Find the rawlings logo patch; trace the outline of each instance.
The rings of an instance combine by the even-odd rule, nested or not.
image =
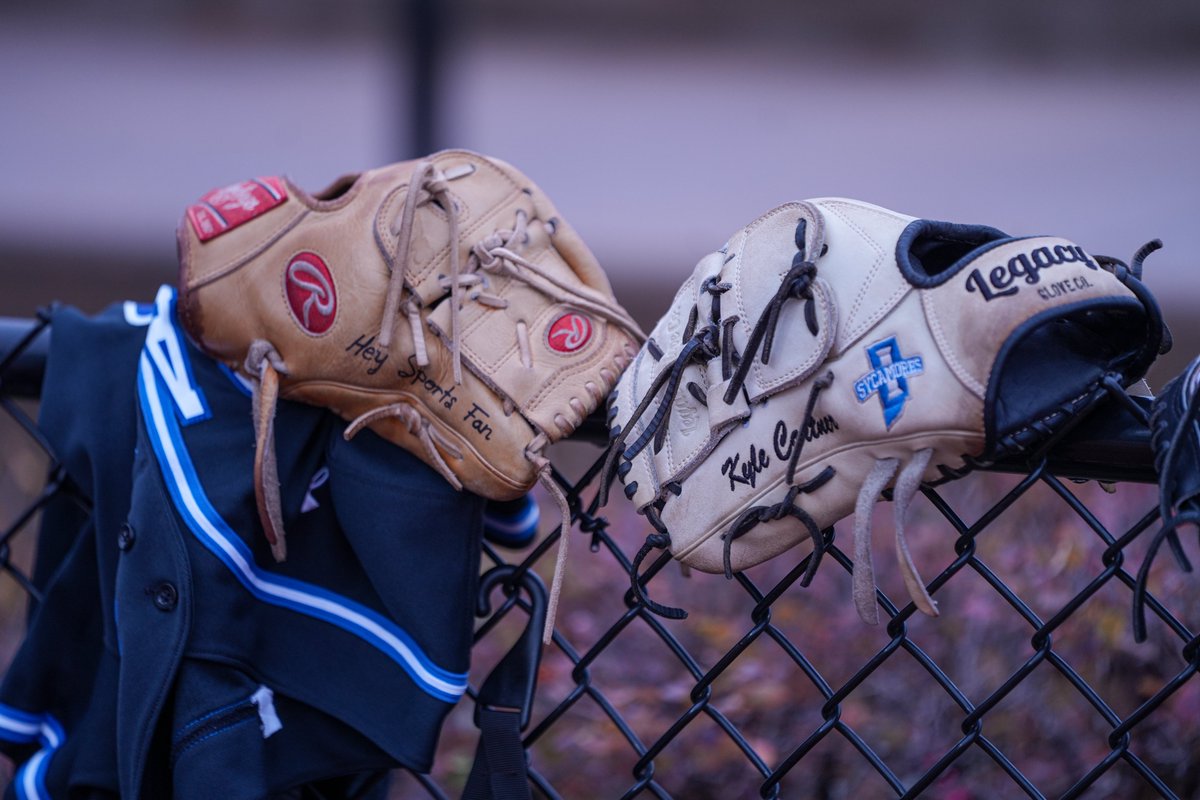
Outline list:
[[[551,350],[562,353],[573,353],[584,347],[590,339],[592,334],[592,325],[589,319],[581,314],[574,312],[568,312],[557,318],[548,329],[547,338],[547,343]]]
[[[900,416],[909,397],[908,379],[924,373],[922,356],[903,357],[894,336],[866,347],[866,351],[871,370],[856,381],[854,385],[855,395],[860,403],[864,403],[873,395],[878,393],[886,426],[889,430]]]
[[[318,336],[328,332],[335,320],[337,309],[337,299],[333,278],[328,266],[318,254],[305,251],[292,257],[284,272],[284,283],[285,295],[293,317],[303,330],[311,335]]]
[[[283,203],[287,198],[286,189],[281,179],[274,177],[262,177],[216,189],[204,195],[198,203],[188,207],[186,214],[199,240],[205,242],[265,213]]]

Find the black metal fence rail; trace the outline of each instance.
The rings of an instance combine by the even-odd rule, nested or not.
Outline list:
[[[558,463],[579,465],[577,479],[557,474],[574,511],[573,535],[591,548],[575,547],[553,644],[545,651],[525,742],[535,796],[554,798],[857,797],[1032,797],[1200,797],[1200,692],[1196,586],[1169,558],[1154,564],[1146,606],[1151,622],[1146,643],[1133,644],[1129,612],[1137,571],[1158,516],[1147,431],[1128,410],[1113,405],[1092,415],[1038,464],[1007,463],[932,491],[916,514],[910,540],[944,612],[936,620],[917,615],[892,570],[879,569],[885,624],[872,628],[859,623],[848,600],[850,564],[835,528],[826,531],[826,557],[811,587],[796,586],[808,563],[783,556],[726,581],[716,576],[686,577],[665,552],[643,570],[642,583],[653,596],[691,609],[690,619],[668,622],[636,602],[626,575],[648,527],[618,500],[599,510],[596,496],[603,428],[581,431],[579,444]],[[0,319],[0,401],[12,425],[0,430],[6,453],[21,447],[44,450],[49,482],[0,523],[0,569],[37,598],[14,544],[36,528],[37,511],[67,482],[20,398],[35,398],[46,350],[45,322]],[[521,588],[530,572],[548,577],[557,530],[524,553],[484,546],[489,586],[502,602],[481,601],[470,696],[541,601]],[[433,775],[396,774],[390,797],[457,797],[474,753],[473,703],[461,703],[447,722]],[[877,561],[884,563],[886,536],[876,532]],[[1093,481],[1122,481],[1115,495]]]

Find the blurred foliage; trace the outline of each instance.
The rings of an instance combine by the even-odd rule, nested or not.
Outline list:
[[[540,677],[533,727],[579,695],[531,745],[532,765],[563,798],[620,797],[636,784],[637,750],[662,746],[653,763],[655,781],[675,798],[757,797],[764,778],[752,758],[772,772],[825,723],[826,694],[856,684],[836,709],[836,718],[852,736],[833,729],[785,774],[780,797],[871,798],[895,794],[858,748],[856,737],[908,787],[965,741],[967,712],[955,699],[956,691],[972,706],[995,701],[982,717],[979,732],[1047,797],[1059,796],[1111,754],[1111,726],[1074,681],[1086,686],[1118,717],[1125,718],[1186,668],[1182,640],[1152,617],[1148,642],[1135,645],[1131,631],[1131,591],[1114,578],[1103,584],[1051,633],[1049,650],[1034,641],[1035,628],[968,563],[937,591],[939,618],[910,617],[905,639],[871,671],[863,668],[893,641],[885,626],[865,626],[852,608],[849,573],[828,556],[808,589],[793,583],[771,607],[770,623],[781,642],[765,634],[752,638],[754,597],[721,576],[682,572],[673,562],[650,582],[652,597],[690,610],[685,621],[657,620],[689,654],[681,660],[640,616],[631,619],[624,600],[629,580],[606,550],[590,552],[575,543],[559,618],[561,632],[574,651],[584,656],[615,629],[620,629],[582,673],[557,645],[547,649]],[[1046,483],[1037,483],[976,538],[975,557],[1045,624],[1102,573],[1107,543]],[[1130,750],[1182,798],[1200,793],[1200,768],[1191,756],[1200,746],[1200,734],[1195,727],[1200,683],[1189,680],[1133,730]],[[926,791],[926,796],[964,800],[1025,795],[980,744],[967,744]],[[1126,484],[1112,495],[1095,484],[1063,484],[1064,491],[1080,499],[1103,527],[1118,538],[1156,504],[1156,487]],[[956,532],[930,502],[914,506],[908,541],[927,582],[956,561]],[[968,525],[1018,484],[1018,477],[978,473],[937,491]],[[1151,570],[1150,590],[1190,629],[1196,629],[1200,586],[1164,553]],[[883,502],[876,510],[874,542],[877,577],[886,596],[904,607],[908,599],[892,551],[891,506]],[[1094,782],[1084,796],[1135,798],[1160,796],[1135,770],[1119,762]],[[603,512],[627,556],[636,551],[649,527],[618,497]],[[763,593],[788,576],[804,553],[794,551],[750,570],[746,577]],[[442,745],[445,753],[473,752],[475,733],[468,713],[457,710],[447,726]],[[438,760],[434,776],[454,794],[470,765],[455,755]],[[746,649],[716,674],[705,704],[699,678],[742,644]],[[1125,548],[1124,568],[1135,574],[1149,537],[1141,536]],[[608,703],[637,739],[630,742],[604,710]],[[997,690],[1024,670],[1029,670],[1006,695]],[[935,665],[936,677],[907,647],[920,652]],[[789,652],[790,645],[808,662],[811,677]],[[849,550],[849,542],[838,537],[846,522],[837,527],[834,544]],[[550,578],[548,557],[538,567]]]

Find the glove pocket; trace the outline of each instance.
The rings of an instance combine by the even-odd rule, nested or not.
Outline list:
[[[513,411],[507,411],[503,399],[472,373],[464,369],[463,384],[454,384],[447,352],[439,346],[430,349],[431,365],[419,367],[413,355],[391,372],[388,386],[368,389],[338,381],[306,381],[289,388],[288,399],[328,406],[347,421],[373,415],[368,427],[385,439],[415,455],[445,478],[451,485],[491,499],[506,500],[521,496],[536,482],[536,468],[523,453],[536,433],[528,422]],[[378,413],[383,409],[402,406],[411,410],[400,413]]]

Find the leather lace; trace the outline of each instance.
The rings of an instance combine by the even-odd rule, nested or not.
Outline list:
[[[1180,459],[1189,448],[1187,439],[1200,416],[1200,381],[1190,387],[1182,386],[1180,391],[1181,415],[1173,430],[1163,409],[1152,416],[1130,400],[1124,386],[1111,374],[1104,378],[1103,387],[1114,400],[1122,404],[1137,418],[1150,427],[1153,446],[1156,451],[1156,467],[1159,475],[1160,497],[1159,513],[1163,525],[1152,539],[1136,577],[1132,610],[1132,623],[1135,642],[1146,640],[1145,605],[1150,568],[1163,544],[1168,544],[1177,562],[1185,572],[1193,570],[1178,538],[1178,529],[1187,524],[1200,525],[1200,510],[1194,502],[1182,509],[1173,496]],[[1128,265],[1119,259],[1100,255],[1093,256],[1096,262],[1113,273],[1137,298],[1146,309],[1148,329],[1161,331],[1162,337],[1156,352],[1151,354],[1145,349],[1136,356],[1138,363],[1147,363],[1154,356],[1168,352],[1172,346],[1172,338],[1155,300],[1141,281],[1144,262],[1149,255],[1162,248],[1162,240],[1154,239],[1139,247]],[[1164,436],[1170,436],[1164,447],[1162,441]]]
[[[1152,539],[1137,575],[1135,586],[1133,612],[1134,641],[1141,642],[1146,638],[1145,601],[1150,568],[1164,541],[1170,544],[1178,562],[1185,571],[1193,570],[1178,540],[1178,528],[1190,524],[1200,527],[1200,505],[1195,500],[1181,504],[1176,497],[1176,485],[1181,468],[1180,462],[1190,450],[1194,451],[1198,443],[1187,440],[1196,438],[1196,424],[1200,416],[1200,363],[1194,362],[1191,367],[1179,380],[1183,382],[1177,398],[1169,398],[1172,402],[1177,399],[1182,405],[1182,414],[1172,427],[1164,410],[1151,416],[1152,440],[1158,453],[1156,467],[1159,475],[1160,495],[1159,510],[1162,526]],[[1169,436],[1164,446],[1162,439]]]
[[[256,340],[250,345],[244,364],[244,371],[255,378],[252,384],[252,405],[256,444],[254,467],[254,484],[257,507],[261,524],[275,560],[280,562],[286,559],[286,541],[282,515],[277,463],[274,442],[274,423],[280,374],[287,375],[287,370],[275,347],[263,340]]]
[[[450,275],[452,348],[455,383],[461,383],[461,371],[458,346],[458,316],[461,286],[459,280],[460,264],[457,209],[450,192],[445,174],[430,161],[421,161],[415,168],[410,180],[400,216],[399,226],[392,228],[398,239],[397,253],[391,267],[378,340],[381,347],[389,347],[402,292],[405,287],[405,277],[414,231],[415,214],[418,206],[435,199],[440,203],[445,212],[449,227],[449,253]],[[420,317],[420,299],[411,293],[403,308],[411,326],[418,365],[427,366],[429,362],[423,327]]]
[[[416,166],[410,180],[398,221],[392,228],[397,237],[397,252],[392,260],[379,335],[380,347],[389,348],[397,314],[402,310],[409,320],[418,365],[427,366],[429,362],[424,325],[421,319],[422,301],[411,288],[403,300],[407,271],[415,230],[415,209],[430,202],[437,202],[445,212],[449,229],[449,275],[439,276],[438,285],[449,294],[450,312],[449,347],[451,351],[455,384],[461,384],[461,311],[465,299],[493,308],[508,308],[508,301],[491,292],[489,275],[505,275],[522,281],[547,294],[561,298],[624,329],[636,339],[642,338],[641,331],[631,317],[614,303],[603,303],[580,296],[574,289],[522,255],[520,251],[528,241],[531,221],[524,209],[515,210],[513,227],[493,231],[469,248],[465,265],[461,261],[457,207],[449,191],[449,182],[469,173],[449,177],[431,162],[423,161]],[[532,366],[532,355],[527,336],[517,336],[524,366]],[[555,233],[555,222],[538,220],[550,237]]]
[[[811,334],[815,336],[819,333],[812,288],[812,283],[817,273],[816,265],[806,257],[806,220],[800,220],[795,235],[797,250],[788,273],[784,277],[775,295],[768,301],[748,340],[746,353],[732,377],[724,397],[726,403],[732,403],[743,386],[756,353],[760,356],[761,363],[769,364],[779,315],[785,303],[792,299],[805,299],[804,311],[806,324]]]

